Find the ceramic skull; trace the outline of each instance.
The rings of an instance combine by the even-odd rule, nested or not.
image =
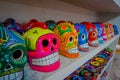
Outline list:
[[[28,55],[30,67],[34,70],[44,72],[50,72],[55,70],[59,68],[60,66],[60,61],[58,53],[58,50],[60,46],[60,43],[58,38],[52,31],[48,29],[44,29],[39,27],[35,27],[25,32],[25,34],[23,35],[26,41],[27,46],[28,50]]]
[[[98,40],[97,36],[98,34],[94,24],[93,24],[89,22],[82,22],[83,26],[84,24],[88,33],[88,42],[89,46],[94,47],[98,47]]]
[[[115,25],[113,25],[114,32],[114,36],[115,35],[119,34],[119,30],[117,26]]]
[[[105,23],[101,23],[100,26],[101,24],[102,32],[102,36],[104,41],[108,40],[107,39],[107,35],[105,27]]]
[[[103,44],[104,41],[102,35],[102,28],[100,23],[94,23],[95,26],[97,30],[98,36],[98,42],[99,44]]]
[[[24,31],[25,32],[32,28],[37,27],[41,27],[39,28],[43,27],[41,28],[46,29],[48,28],[44,22],[41,22],[36,19],[31,19],[30,21],[22,26],[22,28]]]
[[[72,24],[68,22],[63,22],[63,21],[59,23],[54,29],[55,34],[57,35],[60,40],[60,47],[59,51],[61,55],[65,55],[63,56],[70,58],[75,58],[79,56],[79,53],[77,45],[78,45],[78,39],[77,32],[74,27],[74,25],[72,25]]]
[[[21,35],[24,34],[24,30],[23,30],[21,25],[12,18],[9,18],[4,21],[6,22],[3,22],[6,28],[12,30],[13,30],[21,34]]]
[[[114,36],[114,32],[113,25],[109,23],[107,24],[108,26],[110,31],[110,35],[112,39]]]
[[[52,30],[56,27],[56,22],[52,20],[48,20],[45,22],[49,29]]]
[[[89,50],[88,41],[88,34],[86,29],[85,26],[79,23],[75,23],[74,26],[78,33],[78,49],[81,51],[88,51]]]
[[[22,80],[23,78],[23,72],[26,61],[27,63],[27,58],[26,54],[27,50],[25,45],[25,41],[18,33],[14,32],[11,31],[7,29],[1,24],[0,25],[0,80]]]
[[[107,37],[108,40],[112,38],[110,33],[110,29],[108,24],[106,22],[105,25],[105,29]]]

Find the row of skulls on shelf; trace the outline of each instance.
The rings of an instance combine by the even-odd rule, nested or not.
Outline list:
[[[4,22],[0,24],[0,79],[2,80],[5,78],[9,78],[9,80],[17,79],[20,80],[23,78],[23,72],[25,64],[27,61],[27,56],[29,61],[30,67],[34,70],[44,72],[50,72],[56,70],[60,67],[60,59],[58,54],[64,55],[65,57],[72,58],[77,58],[79,55],[79,50],[84,52],[89,51],[89,46],[93,47],[97,47],[100,45],[98,44],[103,44],[105,40],[111,39],[114,35],[118,34],[118,30],[117,26],[111,24],[95,23],[86,22],[78,23],[73,23],[70,21],[62,21],[56,22],[52,20],[49,20],[45,22],[41,22],[35,19],[30,20],[30,21],[22,26],[12,18],[9,18],[4,21]],[[19,74],[18,75],[18,76],[15,75]]]

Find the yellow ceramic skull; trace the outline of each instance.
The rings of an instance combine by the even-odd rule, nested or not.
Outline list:
[[[77,31],[75,30],[74,25],[70,24],[72,23],[65,22],[61,22],[63,23],[58,24],[54,30],[54,31],[60,40],[60,49],[59,50],[60,54],[65,56],[66,57],[71,58],[75,58],[79,56],[79,52],[77,47],[78,43]]]

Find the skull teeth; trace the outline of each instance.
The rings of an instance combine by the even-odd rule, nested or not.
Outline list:
[[[79,46],[81,47],[86,48],[90,47],[88,45],[88,43],[80,45]]]
[[[107,36],[103,36],[104,39],[107,39]]]
[[[17,72],[12,74],[6,75],[2,77],[0,77],[0,80],[22,80],[23,75],[23,71],[21,72]]]
[[[77,47],[73,48],[66,51],[72,54],[75,54],[79,52]]]
[[[102,36],[101,38],[100,36],[99,40],[103,40]]]
[[[32,59],[32,64],[35,65],[40,66],[44,66],[52,64],[59,60],[59,57],[58,52],[56,52],[52,54],[43,58],[37,59]]]
[[[98,43],[98,40],[94,40],[96,41],[92,41],[92,44],[94,44]]]
[[[108,37],[111,37],[111,34],[108,34]]]

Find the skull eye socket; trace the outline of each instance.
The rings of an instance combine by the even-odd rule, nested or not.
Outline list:
[[[74,37],[77,39],[78,39],[78,36]]]
[[[85,38],[85,34],[84,34],[81,36],[82,40],[86,39]]]
[[[71,42],[73,42],[73,37],[70,37],[69,40]]]
[[[55,37],[53,40],[53,44],[56,45],[57,41]]]
[[[23,51],[21,50],[15,50],[13,53],[12,57],[16,60],[21,59],[23,56]]]
[[[44,39],[42,42],[42,46],[45,47],[49,46],[47,45],[49,44],[47,39]]]
[[[0,70],[2,68],[2,64],[0,62]]]
[[[93,36],[94,37],[96,37],[96,33],[94,31]]]

